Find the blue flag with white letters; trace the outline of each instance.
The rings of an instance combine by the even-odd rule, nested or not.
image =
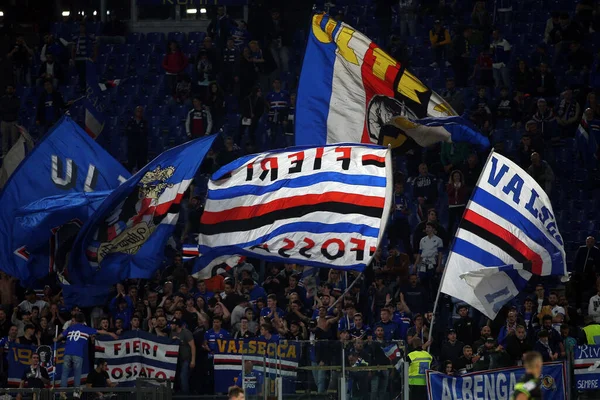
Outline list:
[[[83,223],[89,214],[89,203],[92,192],[110,190],[115,188],[130,176],[126,169],[83,131],[74,121],[66,115],[51,129],[13,173],[0,195],[0,270],[20,280],[24,286],[46,276],[56,268],[53,250],[57,235],[71,220],[78,220]],[[84,196],[77,204],[66,200],[61,196],[72,196],[77,194]],[[42,207],[53,211],[40,213]],[[85,200],[85,194],[90,195]]]
[[[212,135],[180,145],[161,154],[115,190],[110,195],[84,225],[73,246],[69,264],[69,277],[72,283],[78,284],[110,285],[129,278],[151,278],[163,259],[164,247],[174,230],[179,216],[180,203],[217,135]]]

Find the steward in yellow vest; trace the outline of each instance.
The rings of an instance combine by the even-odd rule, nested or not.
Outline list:
[[[430,369],[432,357],[429,353],[422,348],[423,344],[421,338],[415,337],[412,341],[412,346],[416,349],[407,355],[407,359],[410,364],[408,371],[409,378],[410,400],[422,400],[427,398],[426,387],[426,370]]]

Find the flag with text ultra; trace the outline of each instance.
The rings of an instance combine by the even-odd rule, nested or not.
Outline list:
[[[100,192],[109,191],[116,188],[130,176],[129,172],[97,143],[93,140],[72,120],[65,115],[42,139],[19,165],[9,179],[0,195],[0,269],[12,276],[21,280],[24,285],[46,276],[51,272],[60,270],[64,266],[56,264],[56,255],[59,243],[72,234],[75,225],[80,226],[94,210],[90,205],[90,198],[98,198],[91,192]]]
[[[209,182],[207,200],[201,219],[199,242],[200,259],[206,264],[219,257],[233,255],[255,257],[277,262],[296,263],[309,266],[356,270],[361,271],[368,265],[382,237],[390,211],[392,184],[392,171],[390,150],[379,146],[342,144],[322,147],[299,147],[243,157],[223,167],[214,174]]]
[[[73,247],[69,265],[69,276],[72,282],[79,284],[113,284],[129,278],[150,279],[164,258],[164,247],[174,231],[179,215],[181,201],[217,135],[213,135],[188,142],[168,150],[160,155],[111,193],[83,227]]]
[[[523,290],[532,274],[542,276],[567,276],[564,242],[558,230],[550,199],[537,182],[525,171],[509,159],[497,153],[491,153],[465,211],[450,252],[440,290],[473,306],[493,320],[502,306],[511,300]]]
[[[387,145],[404,152],[419,146],[423,147],[440,142],[465,142],[474,144],[479,148],[489,148],[489,140],[478,132],[469,122],[458,116],[449,104],[414,75],[362,33],[345,23],[334,20],[326,14],[313,15],[299,83],[295,124],[297,145],[319,145],[342,142],[348,142]]]

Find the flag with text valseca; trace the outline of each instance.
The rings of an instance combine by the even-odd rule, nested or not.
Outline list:
[[[349,144],[318,147],[299,147],[243,157],[225,166],[215,173],[209,183],[207,199],[201,221],[199,249],[207,263],[218,257],[235,254],[260,258],[277,262],[296,263],[303,265],[362,271],[369,263],[381,239],[390,210],[392,186],[390,150],[379,146]]]
[[[121,386],[134,385],[136,378],[149,378],[174,380],[177,366],[177,360],[179,349],[179,341],[165,337],[159,337],[144,331],[127,331],[116,340],[106,336],[99,336],[96,341],[95,350],[96,359],[106,359],[108,366],[109,376],[112,382],[117,382]]]

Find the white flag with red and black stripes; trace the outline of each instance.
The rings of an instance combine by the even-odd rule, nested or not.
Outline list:
[[[532,275],[546,276],[551,275],[567,277],[564,242],[559,232],[549,197],[535,179],[508,158],[492,152],[480,177],[464,214],[451,249],[440,291],[469,303],[493,320],[503,305],[510,301],[522,291]]]
[[[196,271],[207,265],[215,258],[235,254],[288,263],[362,271],[369,263],[381,239],[390,211],[392,191],[392,171],[390,149],[378,146],[350,144],[340,144],[327,146],[291,148],[243,157],[223,167],[214,174],[208,186],[208,195],[201,221],[199,240],[200,259]]]

